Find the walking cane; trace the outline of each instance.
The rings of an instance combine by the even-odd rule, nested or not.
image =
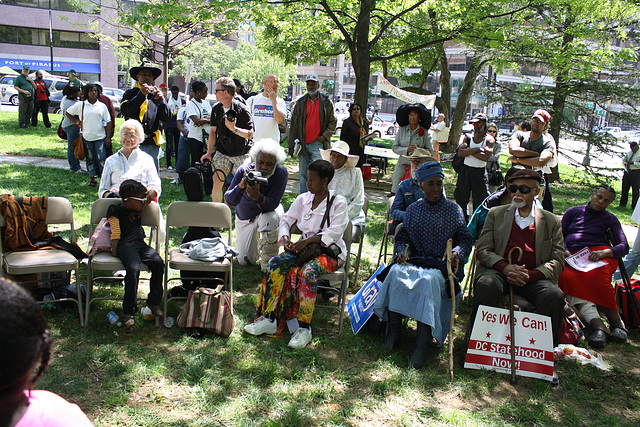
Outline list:
[[[455,282],[451,264],[452,255],[452,239],[449,239],[447,243],[447,247],[445,255],[447,266],[448,277],[450,286],[452,305],[452,309],[450,318],[449,339],[449,370],[452,381],[454,377],[454,372],[453,353],[454,345],[453,341],[454,337],[454,326],[456,307]]]
[[[514,296],[513,285],[509,282],[509,302],[510,324],[510,330],[511,340],[510,344],[511,364],[511,378],[510,383],[514,386],[517,382],[516,376],[515,355],[515,329],[514,306]],[[523,252],[522,248],[516,246],[511,248],[508,254],[508,263],[512,266],[512,256],[515,250],[519,253],[518,255],[517,262],[520,262],[522,260]]]
[[[640,326],[640,306],[634,294],[630,279],[622,258],[618,258],[619,265],[619,269],[624,288],[626,290],[627,298],[627,304],[630,324],[627,328],[633,327],[634,324]],[[607,239],[611,247],[615,246],[615,243],[612,231],[609,227],[606,232]],[[637,323],[635,322],[637,317]]]

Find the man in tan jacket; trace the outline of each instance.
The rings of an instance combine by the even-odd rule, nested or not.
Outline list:
[[[526,169],[517,172],[509,178],[507,188],[513,196],[511,205],[498,206],[489,212],[477,245],[478,275],[475,283],[474,306],[471,317],[471,328],[479,305],[498,306],[499,299],[508,293],[510,284],[514,286],[514,293],[523,297],[535,306],[536,312],[551,317],[554,346],[557,346],[559,334],[564,308],[564,295],[558,286],[558,277],[564,268],[564,247],[561,223],[557,216],[536,206],[534,202],[535,196],[539,194],[542,177],[538,172]],[[524,255],[519,263],[514,258],[511,265],[508,261],[508,254],[513,247],[521,247]]]

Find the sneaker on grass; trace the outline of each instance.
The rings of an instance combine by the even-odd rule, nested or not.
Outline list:
[[[312,336],[311,328],[303,328],[301,327],[296,330],[289,342],[288,345],[290,348],[297,349],[304,348],[311,342]]]
[[[261,316],[252,323],[245,326],[244,329],[247,333],[251,335],[258,336],[263,334],[267,334],[271,335],[277,333],[277,321],[273,320]]]

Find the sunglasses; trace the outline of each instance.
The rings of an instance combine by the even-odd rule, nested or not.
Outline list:
[[[524,185],[519,185],[511,184],[513,185],[509,185],[508,189],[510,193],[514,193],[514,194],[519,190],[521,194],[527,194],[531,192],[534,188],[539,188],[537,187],[531,187]]]
[[[215,89],[216,94],[218,92],[225,91],[225,89]]]
[[[130,196],[123,200],[136,200],[141,202],[144,203],[146,202],[146,198],[141,198]]]
[[[497,130],[488,130],[487,133],[497,133]]]

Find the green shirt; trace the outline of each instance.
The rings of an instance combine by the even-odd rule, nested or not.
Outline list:
[[[32,96],[34,95],[34,88],[33,86],[27,79],[24,75],[20,74],[15,78],[14,82],[14,86],[24,90],[29,91]],[[22,94],[22,92],[19,93]]]

